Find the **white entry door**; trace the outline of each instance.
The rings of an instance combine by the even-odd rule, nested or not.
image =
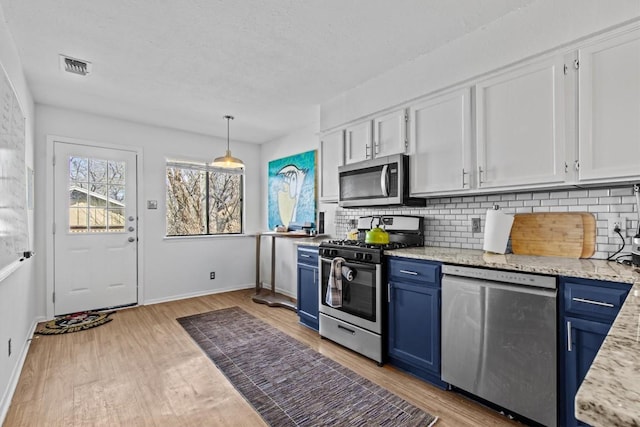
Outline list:
[[[120,306],[137,304],[137,234],[136,181],[137,153],[130,151],[59,142],[54,142],[54,307],[55,315]]]

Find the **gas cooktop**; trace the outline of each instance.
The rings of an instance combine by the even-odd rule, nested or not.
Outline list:
[[[353,247],[373,249],[380,250],[387,250],[398,249],[408,247],[408,244],[400,242],[391,242],[387,244],[373,244],[358,240],[331,240],[322,243],[322,246],[349,247]]]
[[[357,222],[358,240],[331,240],[320,243],[319,254],[326,258],[341,257],[350,260],[378,263],[382,261],[383,251],[424,245],[423,226],[424,217],[396,215],[372,216],[360,217]],[[388,234],[390,242],[386,244],[374,244],[366,243],[366,231],[375,226],[383,227]]]

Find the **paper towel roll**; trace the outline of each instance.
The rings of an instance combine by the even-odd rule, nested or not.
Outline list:
[[[510,232],[514,219],[513,215],[506,214],[502,211],[493,209],[494,210],[488,210],[486,216],[484,238],[483,248],[485,251],[502,254],[506,253],[506,249]]]

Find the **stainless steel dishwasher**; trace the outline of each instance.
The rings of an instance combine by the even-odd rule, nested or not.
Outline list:
[[[557,350],[556,277],[507,271],[450,265],[444,265],[442,284],[442,379],[452,385],[515,413],[547,426],[557,426]]]

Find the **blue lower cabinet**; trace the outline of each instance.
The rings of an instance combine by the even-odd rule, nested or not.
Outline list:
[[[567,427],[582,426],[589,425],[575,419],[575,396],[602,344],[630,289],[631,285],[622,283],[599,281],[585,279],[561,277],[560,284],[561,322],[560,326],[561,356],[560,379],[560,420],[559,425]]]
[[[563,373],[563,378],[566,389],[566,396],[571,398],[566,400],[564,407],[566,409],[565,422],[561,425],[570,426],[588,426],[575,418],[575,396],[582,381],[585,377],[610,328],[610,325],[595,321],[581,319],[569,317],[565,317],[565,323],[564,328],[567,339],[567,349],[565,353],[565,363]]]
[[[298,252],[297,275],[297,312],[301,323],[306,326],[318,331],[319,327],[319,295],[318,262],[318,249],[313,247],[299,247]]]
[[[416,376],[442,388],[447,386],[440,378],[440,301],[441,297],[440,282],[440,265],[436,263],[391,258],[389,262],[388,311],[389,316],[388,329],[388,357],[390,363]],[[435,268],[437,272],[429,279],[420,280],[420,271],[431,271]],[[406,274],[408,278],[404,279],[400,274]]]

